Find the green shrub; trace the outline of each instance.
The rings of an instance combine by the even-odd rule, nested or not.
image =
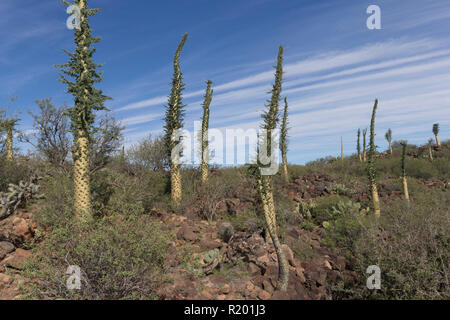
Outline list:
[[[163,278],[165,256],[168,249],[168,236],[160,231],[156,224],[152,222],[148,216],[132,216],[124,217],[115,215],[114,217],[104,218],[82,229],[70,223],[66,225],[55,229],[46,238],[42,246],[37,248],[31,261],[27,264],[23,275],[32,280],[33,286],[27,287],[25,293],[29,298],[46,299],[150,299],[157,298],[155,290]],[[68,275],[65,274],[69,265],[79,266],[81,271],[81,290],[68,290],[66,286]]]
[[[447,193],[439,190],[430,190],[415,195],[414,201],[407,203],[403,199],[387,203],[380,219],[376,219],[372,216],[360,217],[356,218],[349,215],[343,215],[333,222],[326,229],[325,243],[346,250],[351,258],[351,266],[360,276],[359,283],[350,285],[343,283],[335,287],[333,293],[335,298],[369,299],[446,299],[450,298],[450,290],[448,281],[450,256],[450,222],[448,218],[448,208],[450,204],[450,199]],[[367,289],[365,285],[367,266],[376,265],[381,268],[381,290],[372,291]]]
[[[333,207],[335,207],[342,202],[347,198],[336,195],[331,195],[333,196],[320,197],[316,199],[314,207],[310,209],[312,221],[318,225],[322,225],[324,221],[329,221],[334,219]]]
[[[48,176],[40,181],[40,189],[45,198],[44,200],[39,202],[37,206],[37,210],[34,211],[34,217],[41,226],[46,227],[57,227],[66,225],[68,221],[70,221],[73,216],[72,204],[73,202],[73,182],[71,177],[67,175],[55,172],[52,177]]]

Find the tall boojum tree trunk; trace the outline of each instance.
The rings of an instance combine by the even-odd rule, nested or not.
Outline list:
[[[274,245],[278,260],[279,268],[279,276],[277,288],[284,291],[287,289],[289,274],[289,267],[278,236],[277,228],[275,204],[272,189],[272,175],[265,175],[258,171],[258,189],[263,205],[264,214],[266,222],[266,228]],[[265,137],[265,142],[264,144],[267,149],[263,151],[271,160],[273,152],[279,152],[272,144],[272,133],[276,126],[278,121],[279,107],[279,103],[282,86],[282,80],[283,70],[282,66],[283,60],[283,47],[280,45],[278,56],[275,77],[275,82],[273,86],[271,99],[267,106],[267,111],[263,114],[264,122],[263,126]],[[258,160],[262,149],[258,148]],[[263,170],[259,161],[259,170]]]
[[[360,142],[360,138],[361,132],[359,128],[358,127],[357,136],[357,155],[360,162],[362,162],[361,147]]]
[[[203,106],[203,110],[202,127],[200,140],[201,146],[201,158],[202,156],[201,165],[201,179],[202,183],[206,183],[208,179],[209,167],[208,163],[209,161],[209,141],[208,143],[209,138],[208,134],[209,126],[210,106],[212,98],[213,90],[211,89],[212,81],[208,80],[207,83],[207,87],[204,99]]]
[[[368,157],[367,172],[372,195],[372,199],[374,212],[375,216],[379,217],[381,214],[379,198],[376,181],[375,160],[375,156],[376,148],[374,140],[375,134],[375,122],[376,110],[378,105],[378,101],[376,98],[372,113],[370,128],[370,137]]]
[[[172,202],[176,207],[180,207],[182,196],[182,188],[181,169],[179,161],[182,150],[182,143],[179,130],[183,128],[184,105],[182,102],[182,92],[184,89],[183,79],[179,61],[181,51],[187,39],[187,32],[182,39],[176,50],[173,63],[174,69],[172,80],[172,85],[167,108],[166,107],[165,127],[165,138],[170,170],[171,198]]]
[[[60,81],[68,85],[68,92],[74,96],[74,107],[69,108],[68,112],[71,119],[71,127],[74,138],[74,148],[73,152],[74,164],[73,170],[74,190],[74,208],[76,216],[79,222],[87,222],[92,219],[90,184],[89,162],[90,138],[95,120],[95,110],[105,110],[104,102],[110,98],[103,95],[101,90],[95,88],[94,84],[104,80],[96,70],[100,65],[93,63],[92,56],[96,49],[90,47],[101,39],[92,36],[89,21],[89,17],[95,15],[100,9],[88,9],[88,0],[76,0],[74,5],[78,6],[80,12],[79,21],[79,25],[75,28],[74,39],[76,46],[74,53],[69,53],[70,59],[68,63],[58,66],[65,75],[76,80],[72,81],[61,75]],[[67,6],[71,5],[68,1],[63,1]]]
[[[6,143],[6,159],[12,161],[13,159],[13,129],[9,127],[8,127],[6,131],[6,140],[5,145]]]
[[[406,152],[407,144],[406,142],[402,142],[402,157],[401,161],[402,173],[402,180],[404,195],[405,199],[408,201],[410,200],[409,195],[407,180],[406,171]]]
[[[367,129],[363,129],[363,161],[366,162],[367,160],[367,152],[366,139]]]
[[[290,183],[289,178],[287,163],[287,137],[288,127],[287,129],[288,121],[288,106],[287,99],[285,96],[284,100],[285,106],[284,104],[284,109],[281,128],[281,137],[280,146],[282,157],[282,161],[284,178],[286,183]]]

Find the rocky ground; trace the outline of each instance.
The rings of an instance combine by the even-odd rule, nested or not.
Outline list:
[[[299,225],[289,226],[283,239],[283,248],[289,262],[289,284],[287,292],[276,291],[278,272],[277,259],[273,245],[264,240],[262,229],[255,228],[250,232],[235,232],[229,222],[212,222],[170,213],[155,214],[155,219],[163,230],[171,231],[174,235],[167,261],[169,267],[166,280],[157,293],[163,299],[233,300],[238,299],[257,299],[261,300],[276,299],[331,299],[331,286],[341,279],[349,283],[357,280],[357,274],[348,268],[348,262],[337,250],[333,251],[321,245],[321,230],[307,231]],[[20,274],[24,263],[32,254],[28,247],[35,237],[36,224],[32,219],[32,213],[21,211],[0,222],[0,300],[11,299],[20,299],[20,286],[28,283]],[[313,174],[300,177],[290,184],[284,186],[287,195],[294,203],[334,193],[333,186],[335,182],[330,176]],[[220,210],[239,214],[248,206],[252,199],[224,199]],[[381,185],[381,197],[391,197],[402,196],[395,190],[391,190]],[[448,181],[422,181],[429,187],[448,187]],[[355,201],[361,201],[369,196],[361,185],[361,191],[354,194]],[[186,250],[189,250],[189,259],[186,261]],[[357,190],[358,186],[352,186]]]
[[[36,227],[36,223],[32,221],[32,217],[31,213],[24,212],[20,212],[8,218],[0,221],[0,300],[20,299],[20,294],[19,287],[26,284],[27,280],[20,275],[20,272],[26,259],[32,256],[31,251],[26,249],[26,244],[33,239]]]

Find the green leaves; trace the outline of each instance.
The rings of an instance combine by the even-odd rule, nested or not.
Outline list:
[[[74,96],[74,106],[68,109],[68,114],[71,119],[71,128],[75,137],[83,131],[83,135],[90,136],[95,118],[94,111],[105,110],[104,102],[112,98],[103,95],[102,90],[95,88],[94,84],[103,81],[102,72],[96,70],[102,66],[93,62],[92,57],[96,50],[92,45],[100,41],[100,38],[92,36],[89,21],[89,16],[93,16],[100,9],[87,9],[88,0],[77,0],[74,5],[79,5],[83,2],[84,6],[80,6],[81,19],[80,28],[75,30],[74,35],[74,40],[76,47],[73,53],[63,50],[71,57],[66,64],[54,66],[61,70],[60,77],[60,81],[68,86],[67,92]],[[67,5],[72,5],[66,1],[62,1]]]
[[[175,131],[183,127],[184,105],[182,102],[182,92],[184,89],[184,85],[179,60],[182,49],[187,39],[188,35],[186,32],[176,50],[173,64],[174,68],[171,91],[166,109],[165,124],[164,128],[165,130],[166,143],[169,159],[169,163],[171,163],[171,157],[172,149],[180,142],[172,140],[172,136]]]

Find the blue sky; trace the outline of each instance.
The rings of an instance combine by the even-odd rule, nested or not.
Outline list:
[[[189,37],[181,57],[181,64],[185,82],[186,129],[193,130],[193,121],[201,119],[201,106],[206,80],[212,79],[215,92],[211,106],[210,128],[247,128],[258,127],[262,110],[272,83],[277,50],[281,43],[285,48],[285,80],[282,94],[288,98],[290,109],[290,125],[289,162],[302,163],[329,155],[337,156],[340,151],[340,136],[343,136],[345,154],[355,153],[356,129],[368,126],[374,99],[380,100],[376,126],[376,144],[385,150],[384,132],[391,127],[394,139],[406,139],[410,142],[420,144],[432,137],[431,128],[433,123],[440,122],[442,141],[450,138],[450,15],[450,2],[425,0],[368,1],[335,0],[331,1],[271,0],[188,1],[108,0],[89,0],[90,6],[102,8],[102,12],[90,20],[95,35],[102,37],[94,57],[96,62],[103,63],[105,81],[98,86],[113,99],[106,104],[117,119],[126,124],[125,143],[129,146],[148,135],[161,133],[164,108],[169,91],[173,54],[183,34],[188,31]],[[20,112],[20,128],[25,131],[32,129],[32,122],[26,110],[36,110],[35,99],[51,97],[56,105],[72,103],[72,97],[66,93],[66,87],[58,81],[58,72],[52,65],[64,63],[69,59],[62,49],[73,50],[73,31],[66,29],[66,7],[57,0],[1,0],[0,5],[0,82],[0,106],[7,106],[10,95],[20,97],[11,106],[9,112]],[[371,3],[381,7],[381,30],[370,30],[366,28],[367,8]]]

